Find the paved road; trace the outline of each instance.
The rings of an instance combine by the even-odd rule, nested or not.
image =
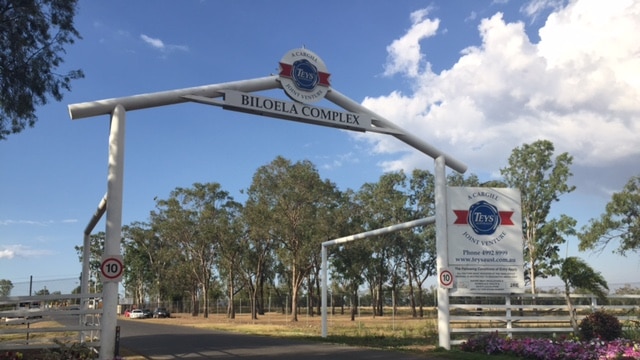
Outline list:
[[[153,360],[176,359],[277,359],[281,360],[292,359],[329,359],[336,360],[383,359],[406,360],[428,359],[427,357],[396,352],[366,349],[321,343],[280,339],[269,337],[235,334],[189,327],[154,323],[153,321],[139,320],[124,320],[117,322],[121,329],[120,344],[121,348],[127,348]]]

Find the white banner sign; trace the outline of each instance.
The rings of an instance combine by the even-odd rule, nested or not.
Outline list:
[[[338,111],[333,109],[318,107],[296,102],[285,101],[231,90],[225,90],[223,108],[231,110],[246,112],[266,116],[326,126],[359,131],[366,131],[371,129],[371,117],[365,114]]]
[[[507,188],[449,187],[447,191],[447,215],[448,255],[449,267],[455,278],[454,291],[462,292],[507,293],[524,293],[524,270],[521,201],[519,190]]]

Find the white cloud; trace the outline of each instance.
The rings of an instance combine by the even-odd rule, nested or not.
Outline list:
[[[439,19],[431,20],[426,17],[431,9],[427,8],[411,12],[412,27],[404,36],[394,41],[387,47],[388,57],[388,61],[385,68],[385,75],[392,75],[398,73],[406,73],[411,76],[417,75],[420,70],[420,66],[424,55],[420,51],[420,46],[419,42],[424,39],[435,35],[439,25]]]
[[[165,45],[163,41],[159,39],[153,38],[150,37],[144,34],[141,34],[140,36],[142,40],[153,47],[158,49],[163,50],[165,49]]]
[[[47,221],[24,220],[17,220],[8,219],[4,220],[0,220],[0,225],[8,226],[11,225],[30,225],[41,226],[45,226],[49,225],[53,223],[51,220]]]
[[[15,252],[10,249],[0,249],[0,259],[7,258],[5,259],[10,259],[14,257],[15,256]]]
[[[47,226],[56,224],[57,223],[64,223],[62,224],[71,223],[75,223],[79,221],[76,219],[64,219],[59,221],[49,220],[42,221],[34,220],[18,220],[6,219],[4,220],[0,220],[0,226],[19,225]]]
[[[358,157],[354,156],[354,152],[347,152],[349,153],[339,154],[334,158],[333,156],[329,163],[324,158],[320,166],[323,170],[331,170],[339,168],[344,166],[350,164],[358,163],[359,161]]]
[[[500,13],[481,20],[478,30],[482,40],[481,44],[463,50],[457,62],[450,68],[435,75],[428,66],[421,66],[428,58],[420,46],[420,40],[437,33],[439,20],[426,18],[428,10],[412,13],[412,27],[388,47],[389,54],[386,75],[402,74],[411,82],[412,94],[391,93],[385,96],[364,99],[363,105],[377,112],[414,134],[424,134],[425,140],[470,165],[471,171],[493,173],[506,165],[506,159],[515,147],[541,139],[547,139],[555,143],[556,153],[567,152],[574,157],[574,166],[581,168],[605,168],[620,173],[615,165],[640,162],[640,37],[636,36],[640,31],[640,0],[623,0],[612,2],[597,0],[573,0],[563,8],[558,1],[537,1],[537,6],[558,6],[539,30],[540,42],[532,43],[525,32],[525,24],[521,22],[507,23]],[[405,152],[399,160],[383,163],[385,170],[410,169],[424,164],[424,156],[406,152],[407,147],[390,137],[367,136],[375,151],[381,153]],[[621,171],[626,177],[638,172],[637,167]],[[604,184],[608,172],[601,171]],[[593,173],[583,169],[582,173]]]
[[[179,45],[165,44],[162,40],[157,38],[153,38],[144,34],[141,34],[140,37],[143,41],[152,47],[159,50],[163,52],[182,51],[187,51],[189,50],[188,46],[184,45]]]
[[[534,20],[543,12],[548,9],[551,9],[555,11],[561,10],[566,0],[532,0],[522,6],[521,11],[526,15]]]
[[[21,245],[7,245],[5,246],[0,246],[0,259],[12,259],[16,257],[27,258],[39,257],[54,254],[50,251],[45,249],[34,249],[30,247]]]

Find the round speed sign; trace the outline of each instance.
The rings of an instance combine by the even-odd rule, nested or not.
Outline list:
[[[123,263],[122,256],[107,256],[102,262],[100,268],[103,279],[103,281],[107,282],[109,281],[114,282],[118,282],[121,280],[123,272]]]
[[[452,288],[453,286],[454,279],[453,275],[451,271],[445,269],[440,272],[439,276],[439,280],[442,287],[447,288]]]

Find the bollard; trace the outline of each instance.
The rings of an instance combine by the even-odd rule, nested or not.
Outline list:
[[[116,326],[116,328],[115,333],[116,331],[115,338],[114,355],[116,358],[119,357],[119,353],[120,335],[120,326]]]

